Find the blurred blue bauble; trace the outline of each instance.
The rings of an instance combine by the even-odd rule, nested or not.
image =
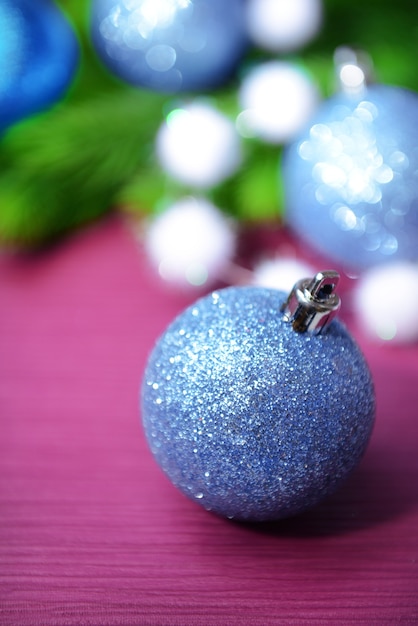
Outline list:
[[[406,90],[385,86],[370,86],[359,95],[338,95],[325,102],[310,126],[288,150],[283,163],[287,200],[287,219],[292,228],[306,241],[345,267],[359,270],[382,262],[398,260],[418,261],[418,96]]]
[[[92,10],[92,36],[97,52],[107,67],[119,78],[132,84],[164,92],[175,92],[189,90],[200,90],[218,86],[228,78],[238,65],[247,47],[247,38],[242,0],[94,0]]]
[[[2,70],[0,76],[0,130],[3,130],[15,122],[33,113],[46,108],[61,98],[74,76],[79,57],[79,48],[77,38],[63,14],[51,0],[0,0],[0,52],[2,60]]]
[[[279,310],[287,297],[283,292],[257,287],[231,287],[211,294],[199,300],[177,317],[158,341],[149,359],[142,386],[142,418],[148,442],[157,462],[177,488],[201,506],[222,516],[242,520],[262,521],[283,518],[308,509],[336,490],[361,459],[370,437],[374,419],[374,394],[370,372],[358,347],[342,324],[335,318],[323,334],[297,333]]]

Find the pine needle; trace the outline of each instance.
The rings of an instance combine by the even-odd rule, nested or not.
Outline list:
[[[162,118],[163,98],[158,95],[131,90],[115,94],[106,95],[73,105],[64,105],[59,109],[14,127],[3,140],[0,156],[1,167],[0,180],[0,239],[3,243],[26,247],[40,246],[77,227],[109,211],[121,190],[140,169],[147,164],[153,151],[154,136]]]

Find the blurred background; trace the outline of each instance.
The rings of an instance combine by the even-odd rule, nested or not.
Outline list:
[[[147,257],[150,272],[173,288],[203,290],[220,281],[226,284],[252,282],[285,289],[311,269],[299,252],[319,254],[325,263],[362,280],[356,284],[355,307],[367,331],[378,340],[414,341],[418,335],[418,304],[410,301],[413,319],[405,338],[399,328],[406,324],[383,298],[381,286],[394,279],[417,286],[418,236],[418,114],[416,58],[418,45],[418,12],[414,0],[358,2],[339,0],[238,0],[231,2],[188,0],[96,0],[90,3],[73,0],[2,0],[0,17],[3,33],[3,70],[0,85],[0,240],[5,251],[41,250],[113,211],[126,217]]]

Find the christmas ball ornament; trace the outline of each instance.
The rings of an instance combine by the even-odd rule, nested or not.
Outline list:
[[[158,463],[173,483],[186,495],[207,509],[228,518],[256,521],[277,519],[298,513],[313,506],[336,489],[359,462],[367,446],[374,420],[374,397],[371,375],[359,348],[341,323],[332,317],[339,307],[339,299],[335,292],[338,275],[330,270],[298,282],[288,297],[281,291],[255,287],[232,287],[215,292],[199,300],[176,318],[158,341],[148,361],[142,386],[142,418],[149,445]]]
[[[200,90],[218,86],[228,78],[238,65],[247,47],[247,38],[242,0],[147,0],[94,0],[92,7],[92,35],[96,50],[107,67],[120,78],[135,85],[165,92],[175,92],[185,90]]]
[[[418,153],[418,95],[404,89],[374,85],[366,89],[354,88],[352,93],[341,94],[324,103],[309,126],[287,152],[283,165],[287,202],[287,219],[291,226],[304,239],[347,268],[362,269],[383,262],[398,260],[411,261],[418,260]]]
[[[178,201],[155,218],[148,226],[145,238],[145,248],[151,262],[165,281],[181,287],[200,286],[214,281],[231,259],[235,251],[235,234],[230,223],[218,208],[203,198],[186,197]]]
[[[2,70],[0,78],[0,130],[33,113],[48,107],[62,96],[72,79],[78,62],[79,52],[77,40],[71,27],[55,3],[49,0],[3,0],[0,6],[0,22],[1,30],[0,51],[2,59]]]
[[[241,147],[240,138],[233,123],[224,115],[216,110],[213,106],[199,102],[195,102],[180,108],[173,110],[162,125],[157,135],[156,144],[157,155],[164,170],[181,183],[198,188],[207,188],[218,184],[235,172],[241,163]]]
[[[316,36],[322,26],[322,4],[320,0],[248,0],[246,12],[248,32],[252,40],[260,47],[273,51],[289,51],[298,49],[307,43]]]
[[[238,131],[246,137],[258,137],[269,143],[284,143],[292,139],[307,123],[312,116],[317,106],[319,97],[316,86],[308,74],[295,64],[283,61],[270,61],[259,65],[250,71],[244,79],[239,91],[240,106],[242,110],[237,120]]]
[[[362,275],[354,292],[354,305],[357,315],[358,322],[365,332],[374,340],[387,341],[394,343],[410,343],[418,340],[418,264],[399,261],[392,264],[387,264],[374,267]],[[401,298],[397,294],[402,294]]]

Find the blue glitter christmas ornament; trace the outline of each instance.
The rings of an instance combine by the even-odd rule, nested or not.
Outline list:
[[[0,51],[2,62],[2,71],[0,77],[0,130],[3,130],[15,122],[33,113],[48,107],[63,95],[74,75],[79,56],[79,48],[75,34],[62,13],[51,0],[2,0],[0,7],[0,26],[1,30]]]
[[[399,88],[374,85],[353,94],[341,94],[325,102],[308,128],[288,150],[283,163],[287,200],[287,219],[292,228],[305,240],[346,268],[362,269],[386,261],[418,261],[418,95]]]
[[[220,85],[235,70],[247,47],[247,38],[244,12],[241,0],[143,0],[94,0],[92,10],[92,37],[98,54],[109,69],[118,77],[132,84],[164,92],[207,89]]]
[[[359,462],[367,446],[374,422],[374,394],[370,372],[358,347],[342,324],[331,317],[340,304],[334,290],[339,276],[334,272],[324,272],[296,284],[289,297],[279,291],[256,287],[233,287],[215,292],[201,299],[177,317],[158,341],[149,359],[142,386],[142,418],[149,445],[158,463],[177,488],[208,510],[232,519],[254,521],[274,520],[296,514],[313,506],[336,489]]]

